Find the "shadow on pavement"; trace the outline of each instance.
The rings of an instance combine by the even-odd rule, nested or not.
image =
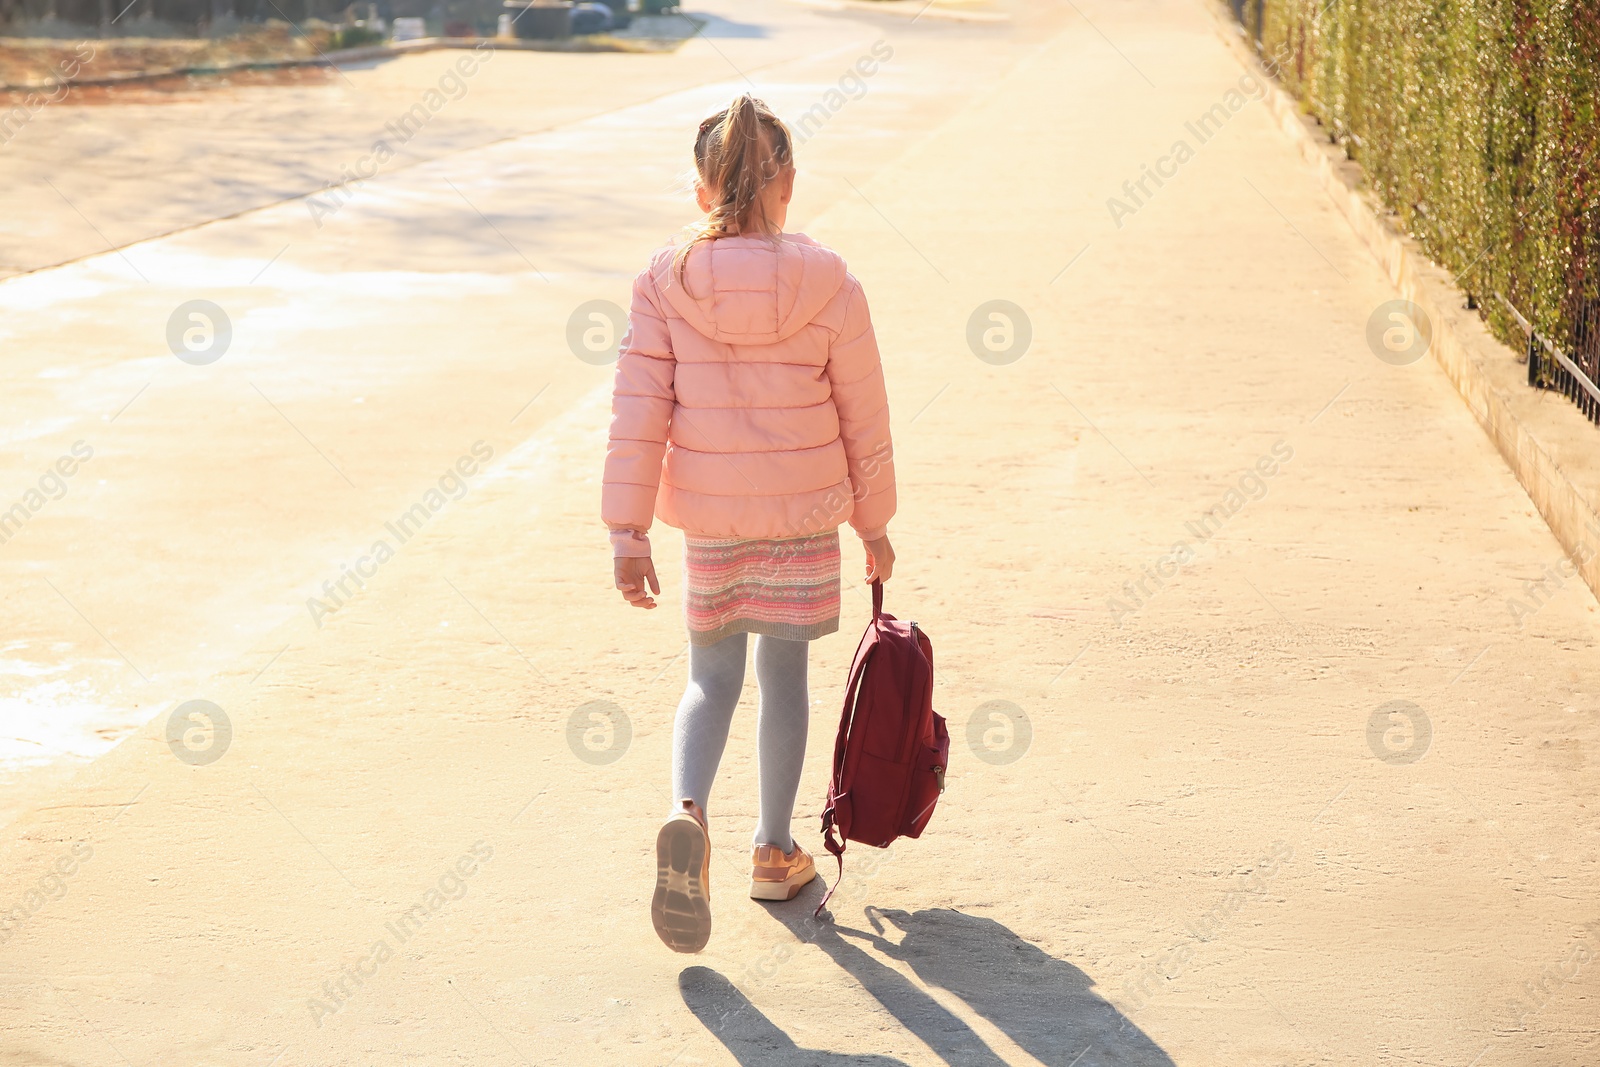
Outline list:
[[[701,966],[685,968],[679,975],[679,987],[685,1003],[741,1065],[788,1065],[814,1067],[907,1067],[902,1061],[886,1056],[844,1054],[801,1048],[757,1009],[736,987],[717,971]]]
[[[1004,1061],[977,1032],[878,956],[905,963],[924,984],[950,991],[1046,1067],[1176,1067],[1168,1054],[1094,990],[1094,981],[1076,966],[1050,956],[996,921],[945,908],[911,912],[864,908],[871,932],[813,920],[804,898],[768,910],[797,937],[823,951],[904,1026],[952,1067],[1004,1067]],[[756,1059],[760,1049],[793,1050],[796,1046],[723,978],[707,968],[691,968],[679,978],[686,1002],[743,1064],[790,1062],[785,1058]],[[714,979],[724,991],[725,1014],[704,1011],[689,993],[691,972],[698,984]],[[841,1057],[816,1063],[889,1063],[881,1057]],[[743,1039],[753,1026],[766,1036],[746,1046],[735,1046],[729,1035]],[[891,926],[902,934],[897,942],[885,936]],[[855,942],[864,942],[876,951],[868,952]]]
[[[882,954],[906,963],[925,984],[949,990],[1047,1067],[1174,1067],[1172,1060],[1155,1042],[1093,990],[1095,982],[1076,966],[1050,956],[996,921],[948,909],[930,909],[913,913],[865,909],[876,934],[866,935]],[[904,933],[898,945],[886,939],[879,915]]]

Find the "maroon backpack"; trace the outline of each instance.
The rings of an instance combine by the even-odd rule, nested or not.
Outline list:
[[[844,845],[851,840],[882,849],[901,836],[918,838],[925,827],[943,790],[950,743],[944,719],[932,710],[933,664],[931,641],[915,622],[902,622],[882,611],[883,585],[872,582],[873,616],[858,647],[849,674],[833,761],[832,777],[822,819],[825,848],[836,857],[842,879]],[[838,884],[837,879],[814,912],[819,915]],[[835,829],[844,843],[834,839]]]

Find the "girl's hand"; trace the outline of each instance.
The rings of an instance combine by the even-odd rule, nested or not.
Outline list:
[[[872,541],[864,542],[866,553],[866,579],[869,583],[873,581],[887,582],[892,573],[895,555],[887,535]]]
[[[659,595],[660,585],[650,557],[615,557],[614,562],[614,573],[616,587],[627,601],[636,607],[652,609],[657,606],[645,588],[647,582],[649,591]]]

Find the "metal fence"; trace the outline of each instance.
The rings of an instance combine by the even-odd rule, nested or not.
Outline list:
[[[1589,306],[1579,320],[1577,360],[1565,353],[1537,330],[1521,312],[1498,292],[1497,297],[1526,335],[1527,380],[1530,386],[1558,391],[1571,400],[1590,421],[1600,424],[1600,386],[1596,385],[1600,360],[1600,329],[1596,328],[1596,318],[1600,316],[1596,301],[1588,301]]]

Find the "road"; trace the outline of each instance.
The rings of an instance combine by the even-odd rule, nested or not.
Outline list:
[[[728,29],[665,56],[494,54],[373,179],[308,201],[446,73],[458,53],[428,53],[290,88],[242,88],[160,104],[49,110],[1,152],[10,279],[0,284],[0,510],[83,446],[0,552],[0,704],[20,736],[7,747],[0,907],[22,906],[0,945],[1,1062],[276,1064],[464,1063],[767,1064],[1566,1064],[1598,1057],[1589,961],[1600,941],[1595,830],[1595,598],[1571,581],[1525,618],[1507,608],[1562,552],[1437,366],[1376,359],[1366,329],[1394,293],[1271,121],[1198,0],[1009,8],[1010,23],[974,23],[762,0],[710,3]],[[610,369],[568,338],[590,301],[625,303],[630,276],[687,215],[687,136],[703,113],[750,85],[787,116],[811,114],[793,220],[846,255],[871,298],[894,410],[901,501],[889,607],[932,633],[955,750],[948,791],[924,840],[853,852],[829,928],[808,923],[811,896],[769,910],[740,893],[755,796],[752,707],[741,711],[713,802],[715,935],[695,960],[666,953],[649,930],[652,850],[683,663],[678,543],[661,532],[664,611],[632,615],[614,594],[597,509]],[[814,826],[843,670],[867,609],[848,547],[845,627],[813,651],[815,719],[799,825]],[[168,743],[174,709],[193,699],[224,709],[229,730]],[[195,300],[220,308],[230,327],[175,358]],[[391,531],[420,502],[427,521]]]

